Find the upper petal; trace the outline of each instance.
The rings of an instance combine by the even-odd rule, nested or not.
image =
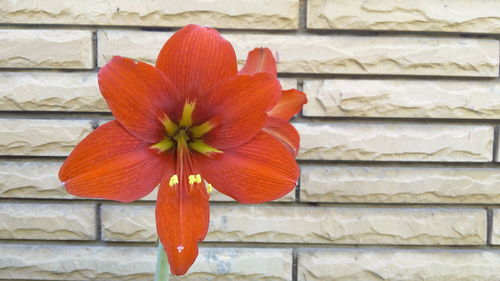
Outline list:
[[[236,56],[233,48],[230,43],[226,40],[214,29],[191,24],[176,32],[164,45],[159,54],[156,64],[157,68],[164,72],[186,98],[191,99],[199,95],[206,94],[212,88],[221,81],[229,77],[237,74]]]
[[[277,76],[277,71],[276,62],[272,53],[269,48],[256,48],[249,52],[247,58],[246,62],[242,69],[239,72],[239,74],[247,74],[249,75],[260,72],[266,72],[274,76]]]
[[[277,104],[267,113],[272,117],[288,120],[292,118],[296,114],[301,111],[303,105],[307,103],[307,99],[305,93],[302,92],[295,89],[291,89],[289,90],[283,91],[281,96]]]
[[[69,193],[81,197],[102,198],[127,202],[139,199],[150,193],[158,184],[165,170],[173,169],[173,158],[167,154],[159,154],[148,148],[149,144],[132,136],[116,121],[111,121],[98,128],[83,140],[73,151],[64,163],[59,172],[59,178],[64,184]]]
[[[281,90],[281,86],[276,78],[266,73],[260,73],[250,76],[246,75],[236,76],[227,80],[207,96],[201,97],[197,102],[197,108],[199,104],[199,110],[195,110],[194,117],[197,120],[214,120],[214,129],[203,136],[203,140],[208,144],[218,149],[226,149],[238,146],[246,142],[255,136],[260,131],[268,117],[266,112],[275,105],[279,98]]]
[[[153,66],[121,57],[115,57],[99,71],[98,78],[100,90],[117,121],[128,131],[135,136],[147,142],[154,143],[162,139],[164,131],[161,121],[164,119],[165,114],[172,110],[178,95],[176,89],[164,74]]]
[[[196,160],[201,171],[203,177],[218,190],[242,203],[259,203],[277,199],[285,195],[294,189],[299,176],[299,169],[297,164],[291,153],[277,140],[266,132],[260,132],[257,136],[247,143],[243,145],[220,154],[213,155],[213,157],[198,156]]]
[[[176,275],[181,275],[185,274],[196,258],[198,254],[198,242],[203,240],[208,230],[209,218],[209,204],[207,192],[204,183],[197,183],[189,184],[185,178],[180,177],[178,183],[170,186],[169,181],[173,173],[168,173],[163,179],[161,183],[156,206],[156,222],[159,238],[167,254],[171,272]]]

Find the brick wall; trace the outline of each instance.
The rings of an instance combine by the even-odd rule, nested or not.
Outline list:
[[[499,50],[500,29],[499,0],[384,1],[348,0],[192,0],[188,1],[64,0],[0,0],[0,280],[151,280],[155,262],[154,194],[131,204],[76,198],[65,193],[57,178],[58,167],[74,146],[97,126],[112,118],[97,89],[96,72],[115,54],[153,63],[162,44],[178,28],[191,22],[216,27],[232,43],[240,60],[255,46],[269,46],[280,54],[279,72],[285,88],[298,87],[307,93],[309,100],[301,115],[293,119],[302,137],[300,156],[301,178],[296,191],[273,203],[243,206],[220,194],[212,196],[210,230],[197,261],[187,276],[176,280],[498,280],[500,273],[500,171],[497,159],[500,116]]]

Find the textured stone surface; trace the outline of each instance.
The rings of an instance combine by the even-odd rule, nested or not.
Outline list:
[[[331,249],[333,250],[301,251],[299,256],[298,280],[303,281],[335,280],[342,281],[408,281],[412,280],[447,281],[451,280],[458,281],[497,281],[500,274],[500,251],[496,250],[376,250],[369,249],[353,250]]]
[[[320,125],[301,123],[295,125],[301,136],[300,159],[349,160],[398,161],[452,161],[483,162],[492,160],[493,127],[487,126],[452,125],[382,124],[361,124],[342,122],[325,125]]]
[[[91,132],[92,128],[90,121],[86,120],[55,120],[33,119],[0,119],[0,155],[24,155],[59,156],[64,156],[68,155],[75,145]]]
[[[0,68],[64,68],[88,69],[93,67],[92,40],[92,33],[89,31],[65,30],[22,30],[16,29],[10,30],[4,29],[0,31]],[[3,11],[4,6],[0,3]]]
[[[94,204],[54,204],[32,203],[0,203],[0,239],[67,240],[94,240],[96,237],[96,216],[95,212],[96,208]]]
[[[367,74],[389,74],[455,76],[487,76],[494,77],[498,76],[499,54],[499,40],[480,39],[446,38],[390,37],[297,35],[226,34],[223,36],[233,44],[241,66],[248,52],[258,46],[266,46],[279,53],[279,71],[284,72]],[[160,49],[171,33],[161,32],[127,31],[116,31],[107,30],[98,32],[99,65],[103,65],[115,55],[120,55],[151,63],[155,61]]]
[[[0,163],[0,197],[9,198],[75,198],[67,193],[57,177],[61,162],[26,162],[4,161]]]
[[[492,238],[492,243],[498,245],[500,244],[500,209],[499,211],[498,209],[493,211],[493,219]]]
[[[496,0],[471,1],[451,0],[431,1],[391,0],[308,0],[308,9],[307,24],[308,28],[329,29],[390,30],[433,31],[490,33],[500,33],[500,2]]]
[[[500,203],[500,194],[497,189],[500,184],[500,175],[497,168],[474,168],[398,167],[326,166],[308,165],[301,168],[301,192],[300,197],[301,201],[321,202],[359,202],[382,203],[494,203]]]
[[[296,29],[298,25],[298,10],[299,0],[240,0],[228,2],[215,0],[202,0],[180,1],[173,0],[159,1],[150,0],[144,1],[136,1],[110,0],[106,1],[94,0],[76,0],[68,1],[46,0],[26,0],[22,1],[10,0],[0,0],[0,22],[5,23],[83,24],[88,25],[125,25],[160,26],[182,26],[193,23],[214,27],[235,28],[270,29]]]
[[[90,72],[81,73],[75,72],[66,73],[46,72],[2,72],[0,75],[0,110],[18,111],[22,110],[33,111],[108,111],[107,105],[102,98],[97,85],[97,74]]]
[[[72,246],[0,245],[0,278],[11,280],[15,279],[58,280],[121,280],[148,281],[152,280],[155,267],[156,248],[150,247]],[[272,281],[285,280],[291,280],[292,253],[289,249],[235,248],[200,248],[200,254],[186,276],[180,277],[172,277],[171,280],[266,280]]]
[[[312,207],[250,206],[238,205],[240,206],[212,206],[211,211],[209,231],[205,241],[267,242],[290,243],[383,244],[468,245],[484,245],[486,237],[486,214],[485,210],[461,209],[408,209],[382,208],[372,209]],[[156,241],[156,232],[153,206],[141,206],[103,205],[102,210],[102,234],[104,240],[115,241]]]
[[[332,79],[330,80],[305,80],[304,85],[304,90],[308,95],[309,102],[304,107],[304,115],[309,116],[378,117],[459,118],[500,119],[500,81],[452,81],[436,80],[432,81],[414,80],[372,80]]]

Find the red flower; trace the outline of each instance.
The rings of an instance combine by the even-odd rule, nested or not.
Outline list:
[[[277,79],[274,59],[268,49],[257,49],[251,52],[244,68],[238,73],[233,47],[213,29],[190,24],[174,34],[162,48],[155,67],[125,58],[115,57],[99,71],[98,78],[100,89],[115,119],[99,127],[76,147],[62,166],[59,177],[69,193],[83,197],[102,198],[127,202],[134,201],[148,194],[160,183],[156,208],[156,220],[158,235],[167,252],[172,274],[185,274],[198,255],[198,242],[203,240],[208,230],[209,216],[209,193],[212,187],[242,203],[258,203],[280,198],[294,188],[300,172],[294,159],[299,143],[298,134],[288,121],[306,102],[304,94],[295,90],[283,91]]]

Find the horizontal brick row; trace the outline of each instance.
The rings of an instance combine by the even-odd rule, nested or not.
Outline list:
[[[489,126],[449,125],[423,125],[411,124],[407,125],[397,124],[392,125],[386,124],[361,124],[345,122],[340,122],[324,125],[300,123],[295,125],[301,136],[300,159],[343,160],[390,161],[458,161],[484,162],[492,160],[493,134],[493,127]]]
[[[486,243],[486,211],[471,209],[440,209],[354,208],[272,206],[228,206],[212,205],[209,230],[205,241],[252,242],[297,243],[365,244],[435,245],[481,245]],[[154,214],[154,206],[102,205],[102,239],[108,241],[157,241]]]
[[[88,31],[68,30],[36,30],[2,29],[0,32],[0,68],[49,68],[72,69],[89,69],[93,67],[92,32]],[[0,2],[3,11],[4,5]]]
[[[34,162],[20,161],[0,161],[0,198],[23,198],[46,199],[56,198],[59,199],[81,199],[81,197],[75,197],[66,192],[58,178],[58,172],[63,162],[57,161],[38,161]],[[214,189],[210,195],[210,201],[234,201],[233,199],[215,190]],[[157,192],[157,188],[140,200],[149,201],[156,200]],[[283,202],[295,200],[295,192],[291,192],[278,200]]]
[[[26,279],[45,280],[120,280],[149,281],[153,279],[156,258],[156,249],[152,247],[140,247],[124,246],[120,247],[106,246],[74,246],[51,245],[47,246],[27,245],[10,245],[0,244],[0,278],[10,280]],[[291,249],[235,248],[202,248],[196,261],[185,276],[181,277],[172,276],[170,280],[257,280],[263,279],[276,281],[291,280],[292,260],[292,253]]]
[[[307,15],[307,28],[319,29],[374,30],[433,31],[487,33],[500,33],[500,2],[495,0],[469,1],[450,0],[432,1],[416,1],[410,0],[388,1],[342,0],[308,0]]]
[[[360,166],[302,165],[300,183],[301,187],[300,200],[307,202],[391,203],[486,204],[500,204],[500,195],[497,188],[500,183],[500,176],[496,168],[418,167],[378,167],[374,166],[364,167]],[[25,198],[46,199],[51,198],[72,199],[76,198],[67,193],[57,177],[61,162],[35,161],[37,162],[0,161],[0,198]],[[232,200],[215,190],[211,195],[211,201],[227,201]],[[291,201],[295,200],[294,191],[284,197],[279,201]],[[146,196],[143,200],[156,200],[156,188],[150,195]]]
[[[304,107],[303,112],[305,116],[318,117],[372,117],[439,118],[490,119],[500,119],[500,81],[467,81],[433,80],[398,80],[333,79],[329,80],[304,80],[304,90],[308,95],[308,102]]]
[[[17,111],[72,111],[95,112],[105,112],[109,111],[105,101],[100,93],[97,78],[97,73],[91,72],[0,72],[0,110]],[[280,78],[283,89],[297,88],[297,79],[291,78]]]
[[[456,76],[475,76],[498,77],[499,55],[499,41],[486,39],[442,38],[400,37],[388,37],[382,36],[372,37],[301,35],[223,34],[225,38],[233,44],[241,65],[246,58],[247,52],[258,46],[266,46],[278,52],[280,61],[278,68],[280,72],[302,73],[376,74]],[[160,49],[172,33],[160,32],[104,30],[98,32],[98,59],[100,67],[116,55],[124,56],[151,63],[155,61]]]
[[[24,1],[0,0],[0,23],[49,24],[115,25],[164,26],[182,26],[193,23],[215,27],[224,28],[280,29],[298,29],[299,0],[236,0],[231,2],[195,0],[179,2],[175,0],[170,0],[154,2],[111,0],[106,1],[92,0],[83,0],[61,1],[54,0],[32,1]]]
[[[323,125],[304,123],[295,124],[301,136],[301,146],[299,158],[304,159],[335,160],[431,161],[484,162],[492,160],[493,148],[493,127],[482,125],[390,125],[382,123],[370,124],[359,124],[344,122],[339,122],[329,125]],[[64,156],[69,154],[72,148],[92,130],[91,121],[83,120],[8,119],[2,119],[0,123],[0,155]]]
[[[77,144],[87,135],[92,131],[92,126],[90,121],[86,120],[62,120],[28,119],[0,119],[0,155],[21,155],[44,156],[65,156],[69,154],[76,144]]]
[[[496,204],[500,203],[500,194],[497,189],[500,184],[500,175],[497,168],[419,167],[408,166],[396,167],[352,166],[334,165],[303,165],[301,170],[300,189],[300,200],[307,202],[325,202],[386,203],[453,203],[457,204],[472,203],[491,203]]]
[[[467,281],[484,280],[492,281],[497,280],[500,273],[500,250],[412,250],[396,249],[392,250],[366,249],[332,249],[330,250],[320,250],[300,251],[298,257],[298,280],[305,281],[336,280],[358,280],[369,281],[392,280],[462,280]]]
[[[96,206],[93,204],[78,204],[74,203],[68,204],[21,203],[8,203],[2,202],[0,205],[0,239],[22,239],[45,240],[96,240]]]

